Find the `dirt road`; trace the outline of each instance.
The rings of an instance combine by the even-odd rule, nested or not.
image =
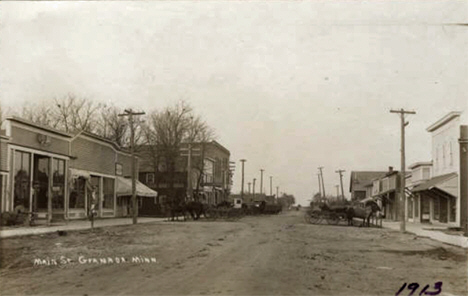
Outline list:
[[[404,283],[418,283],[421,287],[415,295],[428,283],[433,290],[435,282],[442,282],[442,295],[467,295],[467,255],[465,250],[422,238],[383,229],[336,226],[319,226],[302,223],[302,212],[288,212],[275,216],[249,217],[236,222],[174,222],[105,228],[93,232],[85,231],[69,232],[65,237],[54,234],[40,236],[6,239],[2,241],[0,294],[72,294],[175,295],[260,295],[394,295]],[[400,295],[408,295],[410,291],[406,290]]]

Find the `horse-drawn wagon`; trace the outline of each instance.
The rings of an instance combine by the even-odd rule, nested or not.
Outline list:
[[[381,218],[379,222],[379,216],[380,208],[376,202],[373,199],[369,198],[352,205],[347,205],[347,204],[331,206],[325,203],[312,208],[306,212],[304,218],[307,223],[314,224],[321,224],[325,223],[334,225],[338,224],[342,221],[347,221],[347,225],[353,225],[355,217],[363,220],[361,226],[370,226],[371,222],[369,221],[372,219],[375,225],[381,226]]]
[[[347,206],[329,206],[325,203],[317,207],[312,208],[306,212],[304,218],[307,223],[316,224],[320,224],[325,223],[335,225],[340,223],[340,221],[346,221],[347,215],[346,217]]]

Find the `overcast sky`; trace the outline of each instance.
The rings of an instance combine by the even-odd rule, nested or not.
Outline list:
[[[386,170],[389,165],[399,169],[400,122],[398,116],[388,112],[393,108],[405,108],[418,112],[409,118],[410,123],[407,129],[407,163],[431,160],[430,150],[431,140],[426,128],[451,110],[468,111],[468,27],[449,25],[468,22],[468,1],[419,1],[332,2],[328,1],[214,2],[171,1],[167,2],[71,2],[0,2],[0,98],[3,105],[14,108],[28,102],[49,99],[71,93],[103,102],[113,101],[116,105],[144,110],[162,108],[181,99],[187,100],[215,129],[220,143],[229,149],[237,167],[234,179],[234,191],[240,191],[240,158],[247,159],[245,170],[246,184],[254,178],[260,179],[260,167],[265,169],[264,186],[269,191],[268,176],[273,176],[273,186],[292,194],[304,205],[318,189],[317,167],[323,166],[327,193],[336,194],[335,185],[340,183],[336,169],[345,169],[345,194],[349,196],[349,173],[353,170]]]

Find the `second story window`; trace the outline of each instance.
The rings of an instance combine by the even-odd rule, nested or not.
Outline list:
[[[149,184],[154,184],[154,173],[147,173],[146,178],[146,183]]]
[[[453,165],[453,153],[452,146],[452,142],[450,142],[449,145],[449,153],[450,161],[450,165]]]
[[[445,150],[446,146],[444,142],[444,145],[442,147],[442,155],[443,167],[446,167],[446,148]]]

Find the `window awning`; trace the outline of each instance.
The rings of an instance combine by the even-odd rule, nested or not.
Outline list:
[[[131,196],[132,194],[132,180],[127,178],[121,177],[116,177],[117,186],[116,193],[117,197],[126,196]],[[158,193],[137,180],[136,181],[136,194],[137,196],[148,197],[155,197],[159,194]]]
[[[424,183],[421,184],[416,186],[412,189],[412,192],[418,192],[426,190],[430,190],[434,188],[438,188],[439,189],[455,196],[457,196],[457,189],[458,185],[456,181],[456,179],[458,175],[457,173],[450,173],[432,178]]]

